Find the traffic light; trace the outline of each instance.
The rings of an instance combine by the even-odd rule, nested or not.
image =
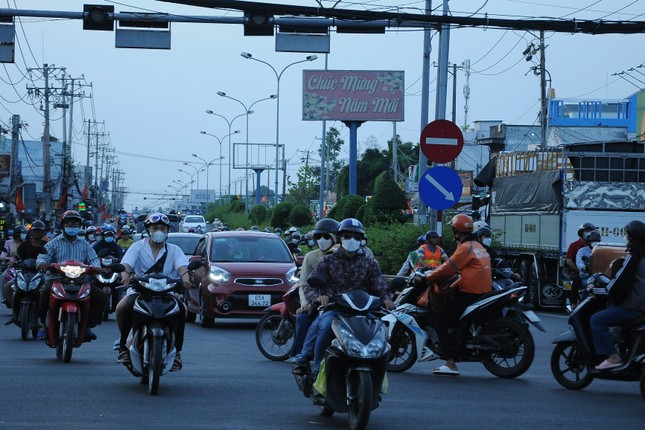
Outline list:
[[[78,205],[78,210],[81,211],[86,211],[86,203],[84,201],[80,201]]]
[[[271,15],[259,12],[253,12],[245,11],[244,16],[244,36],[274,36],[274,25],[272,21],[273,16]]]
[[[93,5],[84,5],[83,26],[84,30],[114,31],[114,6],[97,5]]]

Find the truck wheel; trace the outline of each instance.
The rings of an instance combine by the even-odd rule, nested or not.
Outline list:
[[[527,288],[525,296],[525,301],[534,305],[536,309],[539,307],[539,279],[534,266],[529,259],[524,259],[519,266],[519,274]]]

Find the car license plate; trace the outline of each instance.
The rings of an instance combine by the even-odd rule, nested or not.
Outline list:
[[[269,307],[271,304],[271,296],[268,294],[265,295],[261,294],[250,294],[248,297],[248,303],[250,307]]]
[[[530,322],[539,322],[541,321],[539,317],[532,311],[528,310],[525,310],[524,313]]]

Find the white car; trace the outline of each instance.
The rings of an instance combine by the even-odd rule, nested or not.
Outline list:
[[[206,232],[206,223],[204,217],[200,215],[186,215],[181,225],[181,232],[185,232],[204,233]]]

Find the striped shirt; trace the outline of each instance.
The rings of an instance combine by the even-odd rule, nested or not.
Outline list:
[[[48,254],[39,254],[37,260],[37,264],[46,263],[46,264],[55,263],[59,263],[72,260],[96,267],[100,269],[100,261],[96,253],[90,244],[85,240],[79,238],[75,238],[71,242],[65,235],[61,234],[48,242],[45,246]]]

